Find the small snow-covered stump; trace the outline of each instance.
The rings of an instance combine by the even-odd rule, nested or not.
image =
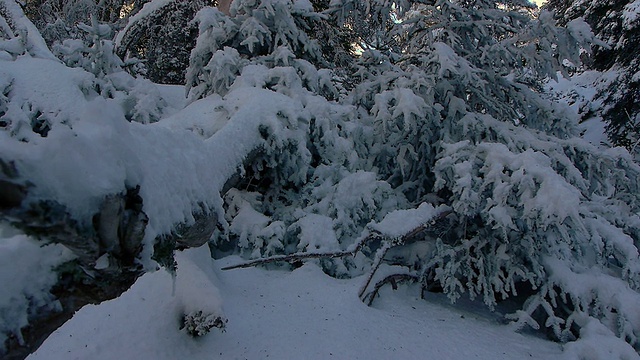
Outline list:
[[[184,330],[189,335],[193,337],[200,337],[206,335],[215,327],[225,332],[227,320],[223,315],[221,296],[218,289],[215,285],[217,279],[213,271],[212,262],[207,245],[197,248],[186,250],[176,253],[175,257],[177,265],[175,281],[175,294],[178,306],[177,311],[181,313],[180,330]]]

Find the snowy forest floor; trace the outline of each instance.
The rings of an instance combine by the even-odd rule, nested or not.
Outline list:
[[[574,358],[559,344],[533,336],[514,332],[510,327],[500,324],[497,315],[475,307],[470,303],[451,306],[446,298],[434,294],[425,302],[413,289],[401,287],[397,292],[387,289],[371,308],[359,301],[357,294],[362,278],[344,280],[328,277],[312,262],[292,272],[254,268],[220,271],[221,267],[242,261],[237,256],[208,262],[204,249],[191,250],[191,256],[197,258],[198,265],[216,283],[223,300],[224,315],[229,319],[226,332],[213,331],[201,338],[194,339],[178,329],[179,320],[172,304],[175,293],[171,274],[162,270],[144,275],[130,290],[117,299],[95,306],[86,306],[61,328],[56,331],[30,359],[182,359],[490,359],[555,359]]]

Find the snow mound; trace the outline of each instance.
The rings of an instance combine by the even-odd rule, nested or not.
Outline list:
[[[171,297],[171,276],[163,271],[145,275],[122,297],[98,306],[87,306],[48,339],[29,359],[90,359],[99,360],[133,358],[142,360],[187,359],[360,359],[417,359],[426,357],[437,359],[564,359],[561,347],[555,343],[517,333],[504,326],[460,309],[421,300],[418,293],[403,287],[399,289],[403,294],[384,294],[374,308],[365,306],[357,297],[357,285],[362,279],[341,280],[329,277],[316,265],[309,263],[292,272],[274,271],[252,268],[221,272],[209,268],[219,279],[217,285],[224,297],[224,312],[229,321],[225,333],[213,332],[199,339],[191,339],[177,330],[175,299]],[[213,263],[215,267],[237,263],[240,258],[229,257]],[[206,256],[206,249],[197,249],[197,256]],[[194,264],[204,264],[193,260],[192,254],[188,256]]]
[[[447,206],[439,206],[436,208],[432,205],[428,203],[422,203],[417,209],[397,210],[386,215],[382,221],[368,225],[369,228],[376,231],[385,236],[392,239],[399,238],[420,227],[428,223],[436,217],[449,209]]]
[[[52,270],[59,265],[74,258],[71,252],[61,245],[47,245],[23,234],[4,223],[0,223],[0,287],[2,291],[0,295],[0,342],[4,342],[7,334],[12,333],[22,342],[20,329],[28,324],[28,317],[34,315],[40,310],[55,309],[60,306],[49,291],[52,286],[57,282],[58,276]]]
[[[590,318],[587,324],[581,328],[580,337],[577,341],[566,344],[564,354],[567,359],[602,360],[627,360],[640,359],[638,353],[627,343],[613,334],[609,329],[596,319]]]
[[[161,270],[143,275],[132,288],[116,299],[97,305],[88,305],[83,308],[67,323],[51,335],[44,345],[28,358],[32,359],[124,359],[134,357],[140,359],[165,359],[188,358],[200,347],[199,339],[192,339],[184,329],[180,330],[183,314],[196,310],[222,316],[222,302],[217,286],[217,280],[208,248],[204,247],[192,249],[176,254],[177,272],[175,280],[170,273]],[[208,337],[220,336],[217,331],[213,331]],[[66,329],[75,329],[69,334]]]

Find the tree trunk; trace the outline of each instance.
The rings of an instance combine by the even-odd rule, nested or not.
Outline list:
[[[230,15],[230,7],[232,0],[219,0],[217,6],[218,10],[227,15]]]

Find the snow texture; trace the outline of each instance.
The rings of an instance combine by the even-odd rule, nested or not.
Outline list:
[[[640,359],[638,353],[627,343],[613,334],[609,329],[596,319],[589,318],[587,324],[582,327],[580,333],[580,337],[577,341],[569,343],[565,345],[564,354],[567,359],[584,359],[588,360],[611,359],[629,360],[636,359]]]
[[[30,55],[41,58],[55,61],[59,61],[50,51],[40,33],[33,23],[26,17],[20,5],[15,0],[0,0],[0,8],[4,8],[6,11],[8,16],[15,27],[14,31],[20,39],[21,44]],[[0,41],[0,55],[3,48],[3,42]]]
[[[560,61],[577,64],[579,43],[593,39],[585,23],[578,20],[562,31],[551,26],[552,14],[545,13],[529,27],[525,12],[505,10],[482,0],[471,10],[448,1],[425,5],[424,18],[396,25],[411,30],[405,53],[414,57],[403,68],[382,52],[369,51],[356,61],[352,92],[347,96],[329,69],[316,70],[322,60],[318,45],[301,29],[317,16],[307,0],[234,1],[232,18],[208,7],[197,14],[201,33],[192,55],[187,87],[191,102],[183,109],[173,90],[133,81],[114,65],[107,75],[69,68],[49,56],[40,38],[30,36],[19,54],[0,52],[0,105],[3,121],[0,144],[3,160],[15,162],[19,174],[33,184],[28,201],[54,200],[67,207],[74,217],[88,226],[105,197],[138,186],[148,220],[143,263],[153,269],[150,257],[155,236],[173,231],[177,223],[193,224],[195,211],[215,211],[225,237],[236,237],[239,253],[252,258],[284,251],[330,251],[349,247],[367,225],[391,238],[399,238],[450,208],[456,225],[431,247],[395,249],[399,263],[381,267],[384,271],[419,271],[439,283],[451,299],[480,296],[489,307],[516,294],[516,283],[528,282],[538,290],[516,315],[534,327],[551,326],[559,338],[586,311],[628,342],[637,344],[640,330],[637,289],[640,279],[637,245],[639,168],[622,149],[603,149],[576,138],[577,115],[537,94],[537,79],[555,75]],[[345,358],[421,358],[424,354],[465,359],[481,353],[487,358],[554,357],[558,345],[525,338],[493,323],[455,320],[460,316],[415,300],[416,296],[390,301],[387,293],[379,308],[366,308],[357,297],[353,280],[328,279],[313,263],[290,273],[267,273],[254,269],[223,273],[220,288],[227,298],[228,332],[200,342],[185,339],[176,329],[182,315],[200,312],[222,315],[220,296],[207,249],[179,254],[176,279],[164,272],[147,273],[122,297],[98,306],[85,307],[41,348],[34,358],[124,358],[137,354],[150,358],[197,358],[219,353],[221,357],[287,358],[339,356]],[[265,176],[269,189],[230,190],[223,202],[220,193],[230,178],[251,172],[253,177]],[[360,258],[323,270],[348,277],[359,273],[373,260]],[[162,92],[170,97],[171,117],[158,109]],[[604,333],[584,322],[586,337],[601,339]],[[542,307],[548,316],[547,324],[537,324],[531,316]],[[140,17],[170,2],[157,0],[147,4]],[[571,298],[576,309],[570,314],[555,298]],[[387,5],[368,1],[374,18]],[[455,324],[448,329],[432,319],[442,315]],[[41,259],[30,250],[24,255],[29,262]],[[450,206],[435,208],[428,200],[434,199]],[[450,25],[452,18],[479,18]],[[16,16],[30,26],[18,9],[9,9]],[[35,292],[51,284],[45,276]],[[434,31],[423,31],[420,24],[432,24]],[[236,42],[242,49],[222,46]],[[23,316],[9,326],[24,324]],[[129,121],[137,113],[142,123]],[[244,163],[258,153],[258,161]],[[379,262],[386,261],[378,247]]]
[[[0,286],[1,290],[0,295],[0,342],[4,342],[7,334],[12,333],[22,342],[20,329],[28,324],[28,317],[36,315],[38,311],[57,310],[60,305],[53,297],[49,291],[59,278],[52,270],[57,266],[74,258],[71,252],[61,245],[50,245],[27,236],[5,223],[0,222]]]
[[[194,221],[193,214],[203,205],[212,210],[221,210],[220,190],[249,153],[265,144],[261,128],[267,128],[272,140],[296,138],[291,129],[295,129],[297,114],[302,112],[302,105],[283,95],[267,90],[248,88],[238,89],[224,99],[224,106],[215,106],[221,99],[214,97],[196,102],[159,123],[147,125],[126,121],[122,108],[114,101],[91,93],[94,79],[91,74],[49,60],[34,58],[22,58],[16,61],[1,61],[0,78],[6,78],[11,85],[9,108],[6,115],[16,119],[23,119],[25,106],[46,115],[51,127],[46,138],[32,133],[29,118],[15,124],[13,138],[6,132],[0,132],[0,148],[5,160],[15,160],[20,174],[34,184],[32,196],[37,199],[53,199],[66,206],[74,217],[81,221],[88,222],[105,196],[123,191],[125,186],[134,187],[140,185],[144,211],[149,217],[149,226],[146,233],[147,242],[152,241],[157,235],[170,232],[177,223]]]
[[[624,6],[623,13],[623,26],[626,30],[630,30],[634,28],[638,25],[638,19],[640,16],[640,0],[636,0]]]
[[[423,225],[427,224],[436,216],[449,209],[447,206],[440,206],[436,209],[430,203],[422,203],[418,208],[406,210],[396,210],[386,215],[383,220],[378,223],[369,224],[368,227],[391,239],[395,239],[400,238],[413,230],[418,228]]]
[[[324,215],[312,214],[308,214],[290,226],[299,229],[300,233],[299,238],[298,249],[302,251],[306,250],[308,252],[330,252],[340,250],[338,240],[333,229],[333,219]]]
[[[399,293],[385,292],[375,307],[367,307],[357,298],[357,285],[362,279],[341,280],[328,277],[315,264],[308,264],[292,272],[268,271],[253,268],[223,272],[213,269],[241,261],[236,256],[217,261],[206,273],[220,278],[215,284],[224,295],[224,314],[229,320],[225,333],[214,331],[203,338],[194,340],[178,330],[175,308],[176,299],[171,296],[172,281],[170,275],[162,271],[145,275],[123,296],[98,306],[88,306],[79,311],[76,316],[53,334],[36,353],[30,356],[29,360],[86,359],[105,360],[135,357],[141,360],[157,360],[183,358],[196,359],[267,359],[383,359],[387,358],[408,359],[424,358],[425,354],[438,359],[572,359],[563,355],[559,344],[516,333],[499,324],[491,316],[453,308],[440,296],[425,302],[412,290],[401,287]],[[198,255],[205,255],[206,249],[197,249]]]

